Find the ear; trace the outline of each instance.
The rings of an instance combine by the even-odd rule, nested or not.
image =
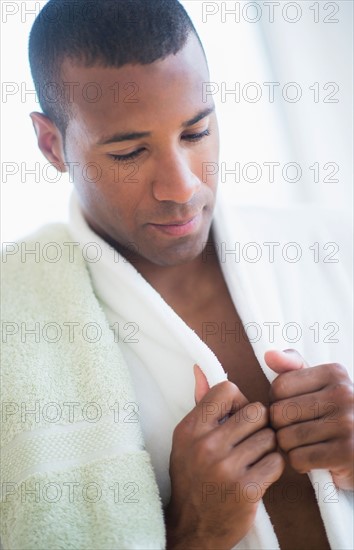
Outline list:
[[[36,112],[32,112],[30,116],[37,136],[38,146],[45,157],[59,172],[67,172],[67,167],[65,161],[63,140],[60,132],[54,123],[44,114]]]

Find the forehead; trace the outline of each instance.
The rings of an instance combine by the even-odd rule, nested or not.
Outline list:
[[[189,119],[197,112],[210,106],[203,101],[203,83],[208,81],[209,77],[207,64],[201,47],[195,36],[191,35],[186,44],[176,55],[172,55],[148,65],[126,65],[120,68],[104,67],[99,66],[85,67],[75,64],[68,59],[63,62],[61,75],[66,93],[66,98],[70,100],[71,120],[69,126],[88,130],[92,139],[106,133],[111,129],[129,130],[136,125],[145,126],[147,130],[158,121],[180,121]]]

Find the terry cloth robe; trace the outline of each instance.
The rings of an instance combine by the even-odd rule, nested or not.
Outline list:
[[[21,243],[3,258],[3,290],[7,297],[3,312],[3,337],[6,341],[3,359],[3,476],[2,535],[4,548],[163,548],[165,543],[161,501],[166,502],[169,496],[169,481],[166,475],[173,427],[194,405],[193,363],[198,363],[204,371],[211,386],[226,378],[225,374],[215,355],[175,313],[129,263],[115,253],[94,233],[82,226],[89,241],[79,241],[65,225],[53,225],[45,228],[26,241],[26,247],[40,253],[21,258]],[[257,358],[267,378],[272,381],[276,375],[264,364],[263,354],[266,349],[296,347],[311,365],[336,361],[351,368],[351,321],[348,299],[351,279],[344,268],[346,233],[342,233],[334,217],[311,213],[308,209],[278,210],[246,208],[232,209],[219,204],[213,226],[223,272],[232,298],[244,325],[250,329],[249,336]],[[329,471],[314,471],[310,474],[331,548],[352,550],[352,492],[335,490]],[[253,527],[236,548],[270,549],[279,548],[270,520],[261,502]],[[238,242],[245,255],[245,244],[260,244],[264,255],[258,261],[249,261],[253,250],[247,248],[247,261],[229,251],[236,250]],[[340,246],[335,263],[324,263],[323,258],[337,249],[322,249],[329,241]],[[279,247],[288,260],[300,247],[303,256],[297,261],[284,261],[275,254]],[[270,242],[277,243],[273,262],[265,258]],[[314,261],[315,244],[319,242],[319,262]],[[159,439],[158,452],[154,452],[157,438],[151,440],[153,431]],[[100,279],[99,270],[106,274],[106,286]],[[99,259],[91,256],[99,249],[102,253]],[[269,337],[270,322],[276,331]],[[37,330],[34,334],[25,333],[30,328]],[[106,297],[105,287],[112,293]],[[31,407],[35,414],[26,414]]]

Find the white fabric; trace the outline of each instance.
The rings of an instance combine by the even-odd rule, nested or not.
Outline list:
[[[0,532],[5,550],[81,549],[90,548],[99,550],[165,548],[166,542],[162,503],[150,456],[146,450],[139,420],[132,407],[136,399],[130,372],[92,287],[88,269],[79,249],[72,255],[72,239],[65,224],[49,224],[17,244],[13,253],[2,255],[1,284],[3,300],[1,306],[3,337],[9,326],[15,328],[10,337],[4,337],[1,346],[1,393],[3,416],[1,428],[1,483],[2,491]],[[61,252],[54,257],[46,253],[49,247]],[[97,498],[87,496],[93,486],[97,489]],[[83,331],[63,331],[64,327],[73,326]],[[33,250],[45,252],[41,255],[33,254]],[[29,253],[24,259],[21,250]]]
[[[250,208],[234,209],[223,204],[219,198],[212,228],[218,245],[220,264],[233,301],[244,325],[249,326],[251,343],[258,360],[268,380],[272,381],[276,375],[264,363],[264,352],[271,348],[286,349],[294,346],[311,365],[336,361],[352,368],[351,344],[352,338],[350,308],[346,309],[350,292],[350,279],[344,269],[344,255],[338,263],[314,262],[314,253],[309,247],[315,243],[339,242],[345,246],[345,234],[340,235],[337,226],[327,227],[321,221],[322,212],[316,216],[305,210],[266,210]],[[211,386],[225,379],[226,375],[218,359],[203,341],[192,331],[136,269],[91,230],[82,215],[74,193],[71,200],[69,229],[74,241],[78,242],[84,252],[86,243],[98,243],[102,253],[98,261],[92,262],[87,254],[86,259],[96,294],[108,319],[131,372],[139,405],[139,413],[146,447],[151,457],[163,503],[167,505],[170,495],[170,483],[168,471],[172,434],[175,426],[194,406],[194,387],[193,364],[198,363],[205,373]],[[351,494],[343,491],[335,491],[330,473],[326,471],[314,471],[310,473],[331,548],[353,549]],[[261,502],[252,529],[235,549],[277,549],[279,544],[265,507]],[[285,261],[281,251],[288,242],[296,242],[298,247],[288,247],[284,256],[289,258],[301,249],[301,259],[297,262]],[[245,249],[246,243],[256,243],[261,247],[262,257],[256,262],[251,262],[252,248]],[[270,262],[268,256],[269,242],[277,243],[274,262]],[[290,327],[299,325],[302,335],[297,342],[288,342],[295,335]],[[326,323],[337,323],[339,331],[328,343],[333,326]],[[237,242],[245,254],[238,257],[229,251],[237,249]],[[318,323],[320,341],[316,343],[313,326]],[[275,323],[274,338],[269,338],[269,323]],[[130,336],[135,325],[138,330],[134,336]],[[323,220],[331,224],[331,216]],[[290,332],[284,332],[286,325]]]

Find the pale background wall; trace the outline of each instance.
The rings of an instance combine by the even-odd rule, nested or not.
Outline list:
[[[183,4],[189,12],[205,46],[211,71],[211,81],[218,112],[222,143],[220,192],[239,202],[282,205],[290,202],[322,204],[340,211],[351,210],[352,201],[353,145],[353,1],[320,2],[304,1],[216,1],[184,0]],[[33,110],[39,110],[34,95],[27,58],[28,35],[35,16],[45,1],[1,1],[2,45],[2,126],[2,176],[1,180],[2,218],[1,239],[3,243],[21,237],[47,222],[66,220],[68,199],[72,186],[66,175],[59,175],[51,168],[38,150],[29,114]],[[273,165],[274,179],[269,177]],[[233,174],[225,170],[240,171]],[[274,100],[270,95],[273,88]]]

